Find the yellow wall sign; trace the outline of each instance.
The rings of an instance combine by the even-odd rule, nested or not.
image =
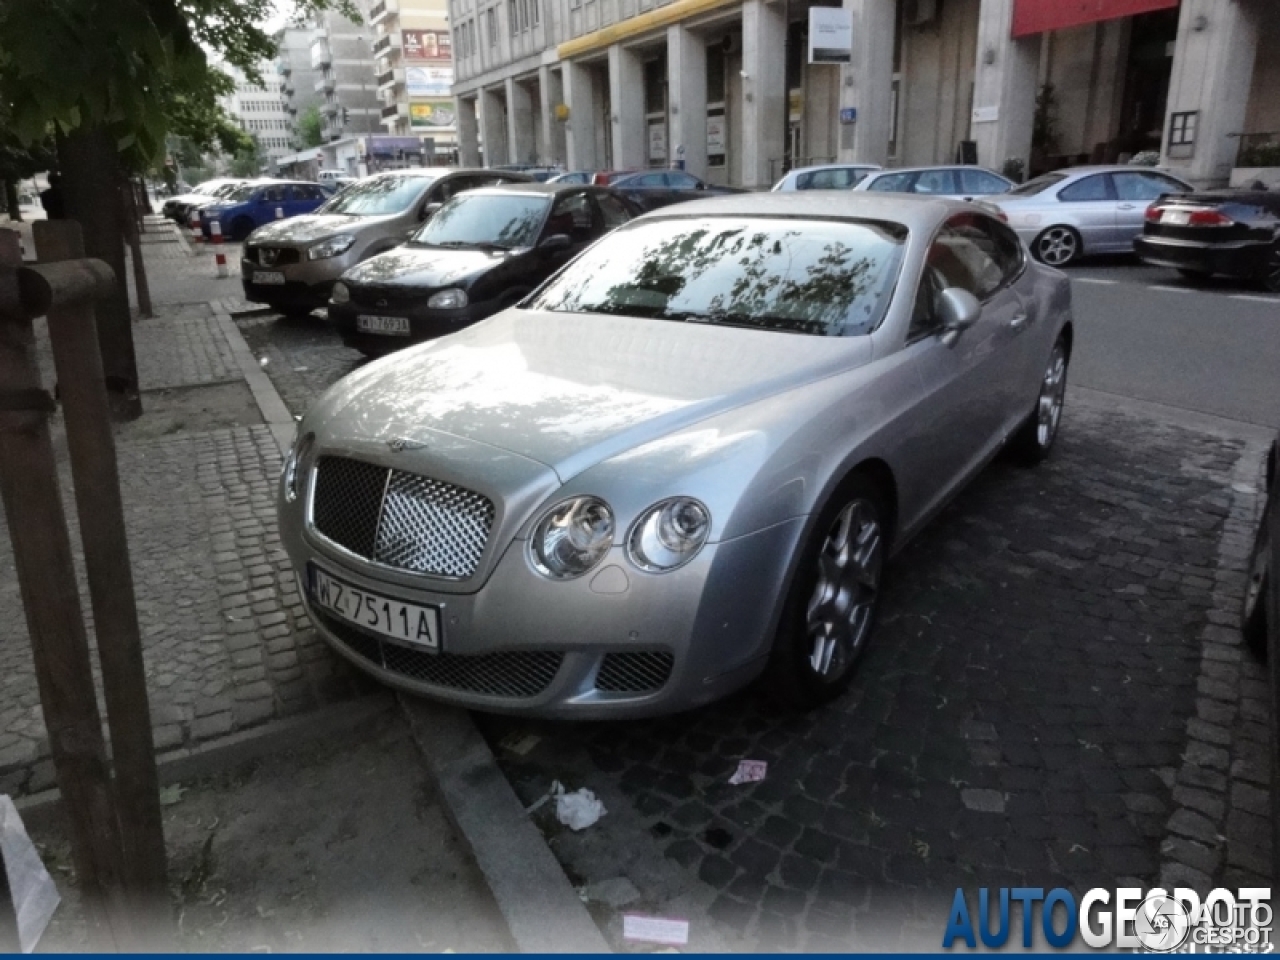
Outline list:
[[[454,125],[455,119],[455,113],[453,101],[412,102],[409,107],[411,128],[427,128],[450,127]]]
[[[560,103],[555,106],[554,111],[555,120],[563,121],[568,121],[570,114],[570,107],[566,104]]]

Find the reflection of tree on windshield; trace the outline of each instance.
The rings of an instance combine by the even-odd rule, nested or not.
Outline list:
[[[387,215],[401,212],[414,202],[431,181],[422,177],[376,177],[355,184],[333,199],[317,212],[328,214],[375,215]]]
[[[493,246],[507,248],[532,246],[550,200],[545,197],[525,197],[509,195],[472,195],[458,197],[445,204],[413,238],[413,243],[438,246]]]
[[[817,335],[844,335],[870,332],[882,315],[897,269],[903,236],[869,224],[789,223],[761,227],[725,222],[713,226],[705,221],[700,224],[659,223],[645,230],[633,230],[622,251],[601,249],[546,290],[535,307],[561,311],[606,313],[765,328]],[[637,246],[635,240],[646,233],[658,235]]]

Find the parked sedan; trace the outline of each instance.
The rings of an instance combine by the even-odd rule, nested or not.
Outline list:
[[[1088,166],[1061,170],[1040,176],[1003,194],[984,198],[984,202],[999,208],[1011,226],[1028,245],[1034,258],[1058,268],[1090,254],[1131,252],[1134,238],[1142,232],[1145,212],[1150,203],[1165,194],[1191,192],[1192,186],[1166,173],[1148,168],[1128,166]]]
[[[860,181],[853,189],[861,191],[901,193],[966,200],[1006,193],[1014,185],[1012,181],[996,173],[971,165],[958,165],[895,169],[871,174]]]
[[[1215,274],[1257,280],[1267,290],[1280,293],[1280,193],[1264,192],[1212,192],[1187,194],[1163,198],[1148,208],[1143,234],[1134,241],[1134,251],[1147,263],[1174,268],[1190,279],[1204,279]]]
[[[772,191],[785,192],[800,190],[831,189],[852,189],[870,174],[881,169],[878,165],[830,164],[798,168],[789,172],[773,186]]]
[[[443,168],[411,168],[378,174],[354,183],[312,214],[260,227],[248,236],[242,251],[241,270],[245,300],[266,304],[283,313],[304,315],[327,303],[333,284],[345,270],[362,261],[401,244],[453,195],[480,186],[528,180],[523,174],[482,170],[451,170]]]
[[[217,221],[224,236],[234,241],[243,241],[255,228],[276,220],[287,219],[314,211],[331,198],[321,184],[312,182],[270,180],[266,181],[251,181],[240,186],[225,197],[208,204],[199,211],[201,228],[204,236],[211,237],[212,223]]]
[[[224,188],[231,189],[244,181],[237,178],[219,178],[200,183],[189,191],[167,198],[161,208],[164,216],[183,226],[188,222],[183,215],[186,205],[207,200]]]
[[[451,200],[404,245],[377,256],[347,271],[333,288],[328,313],[347,344],[372,356],[456,331],[516,303],[586,247],[639,212],[629,202],[605,188],[572,185],[520,184],[469,191]]]
[[[643,210],[652,210],[671,204],[707,196],[738,193],[744,192],[737,188],[714,186],[684,171],[669,170],[641,172],[615,177],[608,181],[609,185],[635,203]]]
[[[873,631],[887,561],[1008,442],[1033,462],[1049,454],[1059,427],[1072,340],[1069,283],[1062,273],[1030,262],[1015,235],[995,218],[958,202],[844,193],[767,194],[693,201],[640,218],[610,233],[520,304],[465,330],[371,363],[328,389],[302,420],[279,486],[279,527],[317,629],[343,657],[391,685],[478,709],[577,717],[613,717],[678,711],[718,698],[758,677],[788,703],[810,708],[837,695],[848,683]]]

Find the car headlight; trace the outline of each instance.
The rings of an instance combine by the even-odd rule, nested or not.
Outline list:
[[[698,501],[687,497],[677,497],[651,506],[634,524],[627,542],[628,554],[635,565],[648,572],[664,572],[678,568],[691,560],[707,540],[710,530],[710,515],[706,507]]]
[[[347,251],[353,244],[356,238],[352,235],[344,235],[340,234],[312,245],[308,250],[307,255],[310,260],[323,259],[339,255]]]
[[[300,491],[301,481],[305,476],[309,458],[315,439],[314,434],[308,433],[296,440],[285,461],[283,472],[284,493],[286,501],[290,503],[295,502]]]
[[[531,553],[534,566],[542,575],[559,580],[571,579],[586,573],[606,555],[613,544],[614,518],[611,508],[601,499],[590,496],[579,496],[564,501],[551,508],[536,525],[531,540]]]
[[[459,309],[467,306],[469,301],[465,291],[455,288],[437,292],[428,299],[427,306],[431,309]]]
[[[331,301],[338,304],[344,304],[350,302],[350,294],[349,289],[343,282],[339,281],[333,285],[331,292]]]

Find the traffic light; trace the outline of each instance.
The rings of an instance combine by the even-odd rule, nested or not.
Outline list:
[[[342,117],[342,121],[344,125],[348,123],[349,115],[348,109],[344,107],[341,112]]]

